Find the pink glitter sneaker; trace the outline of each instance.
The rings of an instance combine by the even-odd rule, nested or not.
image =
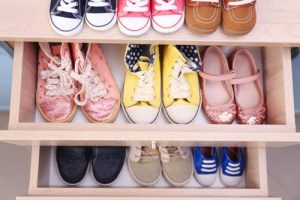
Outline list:
[[[202,91],[203,107],[204,111],[208,117],[213,123],[220,124],[232,124],[236,117],[236,105],[235,105],[233,88],[230,81],[237,75],[232,71],[230,71],[228,63],[226,57],[220,48],[215,46],[212,46],[207,49],[203,58],[203,68],[199,73],[202,78]]]
[[[78,81],[78,86],[80,91],[76,94],[74,100],[77,105],[82,107],[82,109],[89,121],[94,122],[113,122],[116,118],[119,111],[120,105],[120,94],[117,86],[106,60],[102,48],[97,44],[89,44],[73,43],[72,46],[73,57],[75,65],[75,69],[71,72],[71,77]]]
[[[240,49],[233,54],[232,64],[232,68],[236,73],[236,78],[231,81],[234,86],[235,99],[237,107],[238,107],[237,112],[238,119],[240,123],[245,124],[253,125],[258,124],[263,124],[266,117],[266,107],[264,101],[264,96],[261,84],[259,80],[261,75],[260,70],[257,69],[255,61],[250,52],[245,49]]]
[[[65,122],[70,122],[73,118],[75,114],[76,110],[76,106],[73,100],[76,89],[73,79],[69,76],[72,70],[72,61],[71,61],[69,45],[65,43],[54,44],[44,43],[39,43],[38,68],[37,88],[36,93],[36,100],[37,106],[45,120],[49,122],[54,122],[58,123]]]

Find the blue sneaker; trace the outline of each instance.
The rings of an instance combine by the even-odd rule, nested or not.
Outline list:
[[[246,153],[244,148],[232,147],[226,147],[222,148],[222,158],[221,169],[221,173],[220,177],[223,184],[230,187],[231,186],[235,186],[239,184],[243,179],[244,178],[245,166],[245,161]]]
[[[217,148],[215,147],[195,147],[193,156],[194,156],[194,160],[195,176],[199,183],[204,186],[208,186],[212,185],[215,181],[217,177],[218,173],[218,157]]]
[[[50,23],[54,31],[59,34],[63,36],[74,36],[78,34],[82,31],[84,22],[85,10],[86,0],[51,0],[50,7]]]

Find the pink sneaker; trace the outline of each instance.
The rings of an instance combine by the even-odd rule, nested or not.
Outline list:
[[[57,123],[64,122],[70,122],[73,118],[75,114],[76,110],[76,106],[73,100],[76,89],[73,79],[69,76],[72,70],[72,62],[70,52],[69,45],[65,43],[54,44],[44,43],[39,43],[38,70],[37,87],[36,96],[36,100],[37,106],[45,120],[49,122],[53,122]]]
[[[97,44],[89,44],[73,43],[72,45],[73,57],[75,65],[75,69],[71,72],[71,77],[78,81],[78,86],[80,91],[75,95],[74,100],[77,105],[81,106],[84,113],[90,122],[113,122],[116,118],[119,111],[120,105],[120,98],[119,91],[111,72],[106,60],[102,48]]]
[[[151,24],[150,18],[151,18],[150,4],[150,0],[119,0],[118,3],[118,25],[121,32],[126,35],[133,36],[139,36],[146,33],[150,28]]]
[[[185,1],[183,0],[152,0],[152,5],[151,3],[152,11],[152,24],[154,29],[159,32],[164,33],[171,33],[176,31],[180,29],[184,23],[184,18],[185,20],[184,13]]]

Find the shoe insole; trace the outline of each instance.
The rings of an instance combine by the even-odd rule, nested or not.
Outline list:
[[[213,156],[213,150],[212,152],[213,148],[211,147],[202,147],[202,151],[204,156],[207,158],[209,157],[209,158]]]
[[[229,102],[231,98],[228,90],[226,87],[225,83],[222,81],[214,81],[206,80],[205,92],[205,96],[207,101],[209,105],[223,105]],[[224,74],[222,65],[224,64],[220,58],[220,57],[217,52],[209,52],[211,53],[207,54],[204,60],[204,66],[209,66],[205,68],[205,73],[207,73],[213,75],[220,75]]]
[[[261,98],[259,89],[257,81],[256,81],[248,83],[236,85],[236,89],[237,89],[235,98],[239,105],[244,108],[250,108],[257,107],[260,103],[260,98]],[[234,60],[235,69],[234,69],[237,75],[237,78],[248,77],[254,75],[254,73],[252,69],[251,62],[247,56],[242,54],[241,54],[237,56],[235,62]]]
[[[234,161],[238,161],[238,152],[239,148],[237,147],[229,147],[228,150],[228,154],[231,160]]]

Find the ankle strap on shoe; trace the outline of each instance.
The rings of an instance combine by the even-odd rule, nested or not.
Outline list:
[[[258,80],[260,77],[260,73],[261,75],[259,68],[256,73],[254,75],[246,77],[239,78],[235,78],[231,80],[231,84],[235,85],[238,84],[243,84],[252,82]]]
[[[206,73],[202,71],[200,71],[199,74],[201,78],[212,81],[222,81],[231,80],[236,77],[236,73],[233,71],[228,72],[230,73],[219,75],[214,75]]]

